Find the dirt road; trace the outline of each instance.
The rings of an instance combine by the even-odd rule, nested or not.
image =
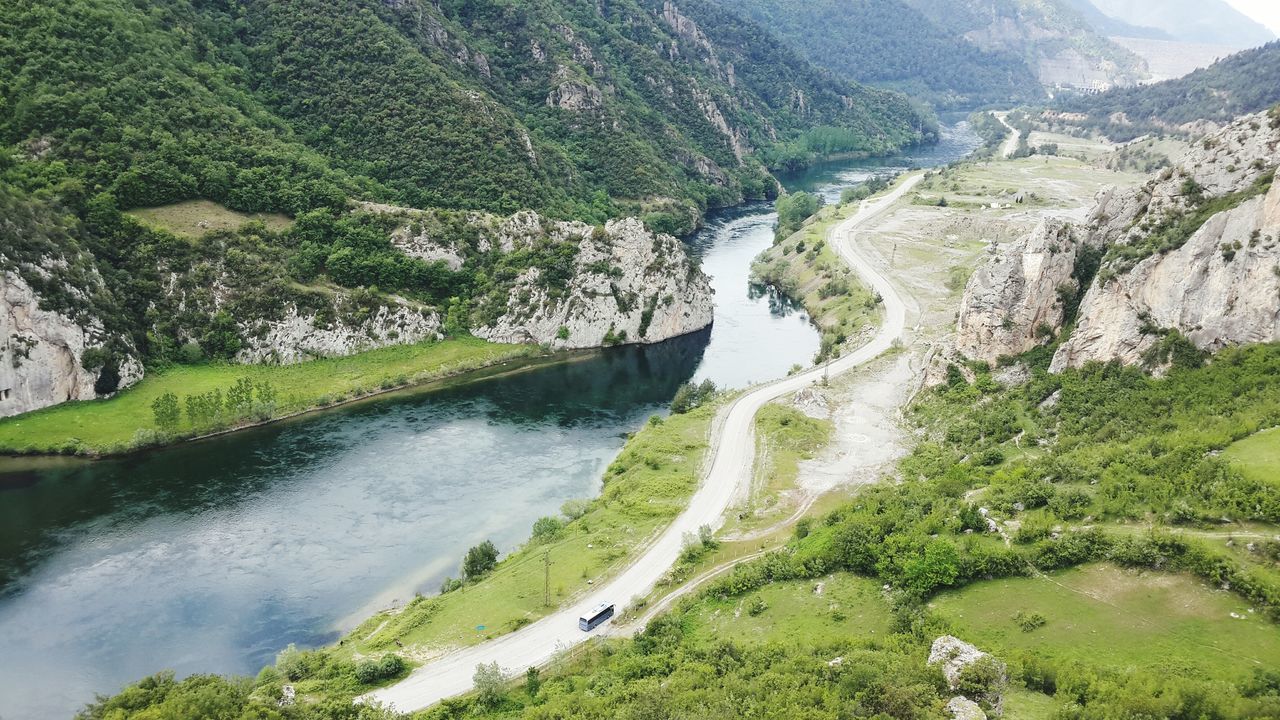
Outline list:
[[[717,527],[740,485],[750,482],[755,446],[753,429],[756,413],[768,402],[822,380],[824,374],[837,375],[869,361],[889,349],[904,331],[906,312],[902,298],[884,276],[858,253],[854,235],[857,229],[891,205],[922,179],[921,173],[910,176],[889,194],[864,201],[856,214],[833,229],[828,239],[839,255],[883,299],[884,321],[876,335],[865,345],[829,364],[751,389],[730,405],[712,441],[713,457],[707,473],[686,510],[618,576],[577,601],[520,630],[473,647],[462,649],[422,666],[403,681],[359,698],[381,702],[403,712],[414,711],[471,690],[477,664],[496,662],[509,673],[523,672],[527,667],[546,665],[561,651],[586,640],[592,635],[578,630],[578,616],[600,603],[615,603],[620,611],[633,598],[647,594],[678,558],[686,533],[695,533],[702,524]],[[762,338],[762,348],[767,348],[767,338]]]

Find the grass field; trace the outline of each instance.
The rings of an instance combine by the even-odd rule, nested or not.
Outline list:
[[[846,573],[837,573],[819,581],[776,582],[742,597],[726,599],[702,598],[683,614],[686,632],[706,640],[729,640],[747,642],[815,643],[835,637],[865,639],[886,638],[893,618],[877,581]]]
[[[130,210],[127,214],[180,236],[198,237],[207,232],[222,230],[234,230],[251,221],[261,221],[271,231],[287,230],[293,223],[286,215],[267,213],[243,213],[231,210],[209,200],[191,200],[168,205]]]
[[[223,392],[240,378],[271,382],[277,393],[275,416],[280,417],[378,391],[448,376],[533,354],[534,347],[496,344],[472,338],[385,348],[349,356],[281,366],[216,364],[178,367],[146,376],[141,382],[109,399],[66,403],[0,421],[0,452],[21,453],[51,452],[110,453],[128,449],[139,432],[155,430],[152,401],[170,391],[180,398],[221,388]],[[185,415],[176,435],[193,433]]]
[[[1280,628],[1250,610],[1248,602],[1233,593],[1209,587],[1199,580],[1186,575],[1136,571],[1098,564],[1056,573],[1046,578],[1015,578],[983,582],[937,597],[929,606],[950,625],[956,635],[998,655],[1023,650],[1060,660],[1073,660],[1116,669],[1137,668],[1182,675],[1238,681],[1252,673],[1252,669],[1280,666]],[[1048,621],[1041,627],[1026,633],[1012,618],[1017,613],[1039,613]]]
[[[726,528],[738,531],[753,529],[763,524],[780,520],[780,514],[793,512],[796,503],[787,501],[790,493],[796,486],[800,462],[810,459],[830,441],[834,426],[829,420],[812,418],[790,405],[774,403],[764,406],[756,417],[756,460],[751,487],[740,515],[727,520]]]
[[[1270,482],[1280,482],[1280,428],[1274,428],[1257,433],[1234,443],[1224,451],[1224,457],[1231,459],[1245,475],[1256,480]]]
[[[344,646],[346,652],[368,652],[394,649],[397,638],[417,656],[451,647],[466,646],[520,628],[621,569],[634,553],[681,512],[698,483],[713,417],[721,403],[717,402],[658,422],[651,422],[633,436],[605,474],[602,495],[591,502],[587,513],[567,524],[553,540],[540,544],[532,542],[502,560],[494,571],[480,581],[437,597],[416,599],[402,613],[374,615],[351,633]],[[544,551],[550,559],[551,607],[544,605]],[[629,598],[619,598],[621,608]]]

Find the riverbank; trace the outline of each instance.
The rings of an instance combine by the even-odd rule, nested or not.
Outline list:
[[[135,386],[108,399],[68,403],[0,420],[0,455],[73,455],[103,457],[231,432],[361,400],[373,396],[537,356],[542,351],[535,346],[497,344],[469,337],[442,341],[389,347],[343,357],[327,358],[290,365],[248,365],[214,364],[176,367],[147,376]],[[218,392],[223,408],[230,406],[229,391],[246,378],[256,390],[242,415],[226,409],[211,414],[209,421],[192,420],[186,399]],[[153,403],[163,396],[172,395],[178,414],[177,423],[166,429],[159,428]]]

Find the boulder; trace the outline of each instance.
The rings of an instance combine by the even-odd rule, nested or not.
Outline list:
[[[987,720],[987,715],[980,705],[962,696],[952,697],[945,707],[946,710],[954,720]]]

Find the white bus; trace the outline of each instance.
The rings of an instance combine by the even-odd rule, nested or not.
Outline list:
[[[613,616],[615,609],[614,604],[605,603],[597,606],[579,618],[579,627],[583,631],[588,633]]]

